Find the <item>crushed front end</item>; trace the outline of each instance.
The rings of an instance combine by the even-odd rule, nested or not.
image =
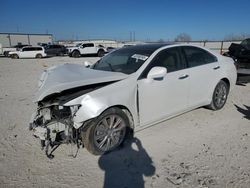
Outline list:
[[[80,106],[70,106],[72,107],[60,105],[59,103],[44,103],[40,102],[38,104],[37,113],[33,114],[30,122],[29,129],[33,131],[35,136],[41,140],[41,145],[42,149],[44,149],[46,154],[48,158],[53,158],[52,152],[54,148],[58,147],[61,143],[72,144],[76,144],[78,148],[81,143],[79,139],[79,134],[78,130],[74,128],[72,119],[74,115]]]

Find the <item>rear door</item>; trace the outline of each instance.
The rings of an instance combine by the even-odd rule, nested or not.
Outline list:
[[[190,78],[189,87],[189,96],[188,107],[192,108],[198,106],[205,105],[211,102],[211,97],[213,93],[215,86],[217,83],[219,78],[220,72],[220,68],[221,68],[217,59],[216,56],[205,50],[197,47],[190,46],[186,46],[182,48],[185,55],[186,59],[188,63],[189,71],[189,80]]]
[[[184,68],[186,68],[186,63],[181,53],[181,47],[176,47],[172,48],[166,49],[158,53],[156,56],[142,74],[138,81],[138,92],[139,108],[140,124],[143,126],[165,119],[170,116],[181,112],[186,110],[187,106],[188,94],[188,81],[189,83],[188,70]],[[151,80],[147,79],[147,75],[150,70],[155,66],[159,66],[167,68],[167,74],[163,79],[159,80]]]

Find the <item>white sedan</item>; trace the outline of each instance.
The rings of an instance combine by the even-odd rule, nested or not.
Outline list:
[[[83,145],[92,153],[98,155],[116,149],[127,137],[127,136],[135,131],[152,125],[201,106],[207,106],[213,110],[220,110],[225,104],[230,90],[234,87],[236,80],[236,70],[234,62],[231,58],[225,57],[200,47],[189,45],[146,44],[128,47],[119,49],[110,53],[88,68],[81,65],[71,64],[60,65],[56,67],[52,67],[44,72],[41,77],[39,83],[39,88],[35,100],[38,106],[37,110],[33,115],[30,125],[30,129],[34,131],[35,136],[41,139],[42,145],[45,149],[47,156],[51,157],[49,150],[62,143],[75,143],[79,145]]]

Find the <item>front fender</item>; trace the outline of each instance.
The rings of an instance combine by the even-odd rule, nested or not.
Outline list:
[[[100,115],[104,110],[108,108],[108,105],[106,104],[102,101],[98,101],[98,99],[94,98],[93,99],[90,95],[86,95],[82,98],[81,102],[81,106],[78,111],[77,111],[73,117],[74,125],[75,128],[77,129],[82,126],[82,123],[87,120],[94,118]]]
[[[85,121],[89,120],[98,116],[102,113],[107,109],[114,106],[122,106],[127,109],[131,114],[134,121],[137,125],[138,119],[137,108],[136,103],[137,105],[137,100],[136,96],[137,92],[137,86],[135,81],[130,79],[124,79],[124,80],[114,83],[98,89],[67,102],[64,106],[69,106],[82,105],[78,110],[73,117],[74,127],[77,129],[82,126]]]

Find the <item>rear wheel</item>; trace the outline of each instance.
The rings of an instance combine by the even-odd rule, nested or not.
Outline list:
[[[213,95],[212,101],[211,103],[208,107],[213,110],[217,110],[221,109],[225,105],[227,98],[229,90],[229,87],[227,83],[222,80],[220,80],[220,82],[216,85]]]
[[[116,148],[124,141],[127,130],[129,126],[129,120],[127,116],[121,109],[117,108],[110,108],[103,113],[92,121],[89,126],[87,130],[84,132],[82,132],[82,140],[84,145],[90,153],[94,154],[95,155],[99,155],[113,150]]]
[[[80,57],[80,52],[76,50],[74,52],[73,50],[72,57],[76,58]]]
[[[37,53],[36,58],[40,58],[38,59],[42,58],[42,54],[38,54]]]
[[[104,50],[99,50],[97,55],[99,56],[97,57],[103,57],[105,53]]]

